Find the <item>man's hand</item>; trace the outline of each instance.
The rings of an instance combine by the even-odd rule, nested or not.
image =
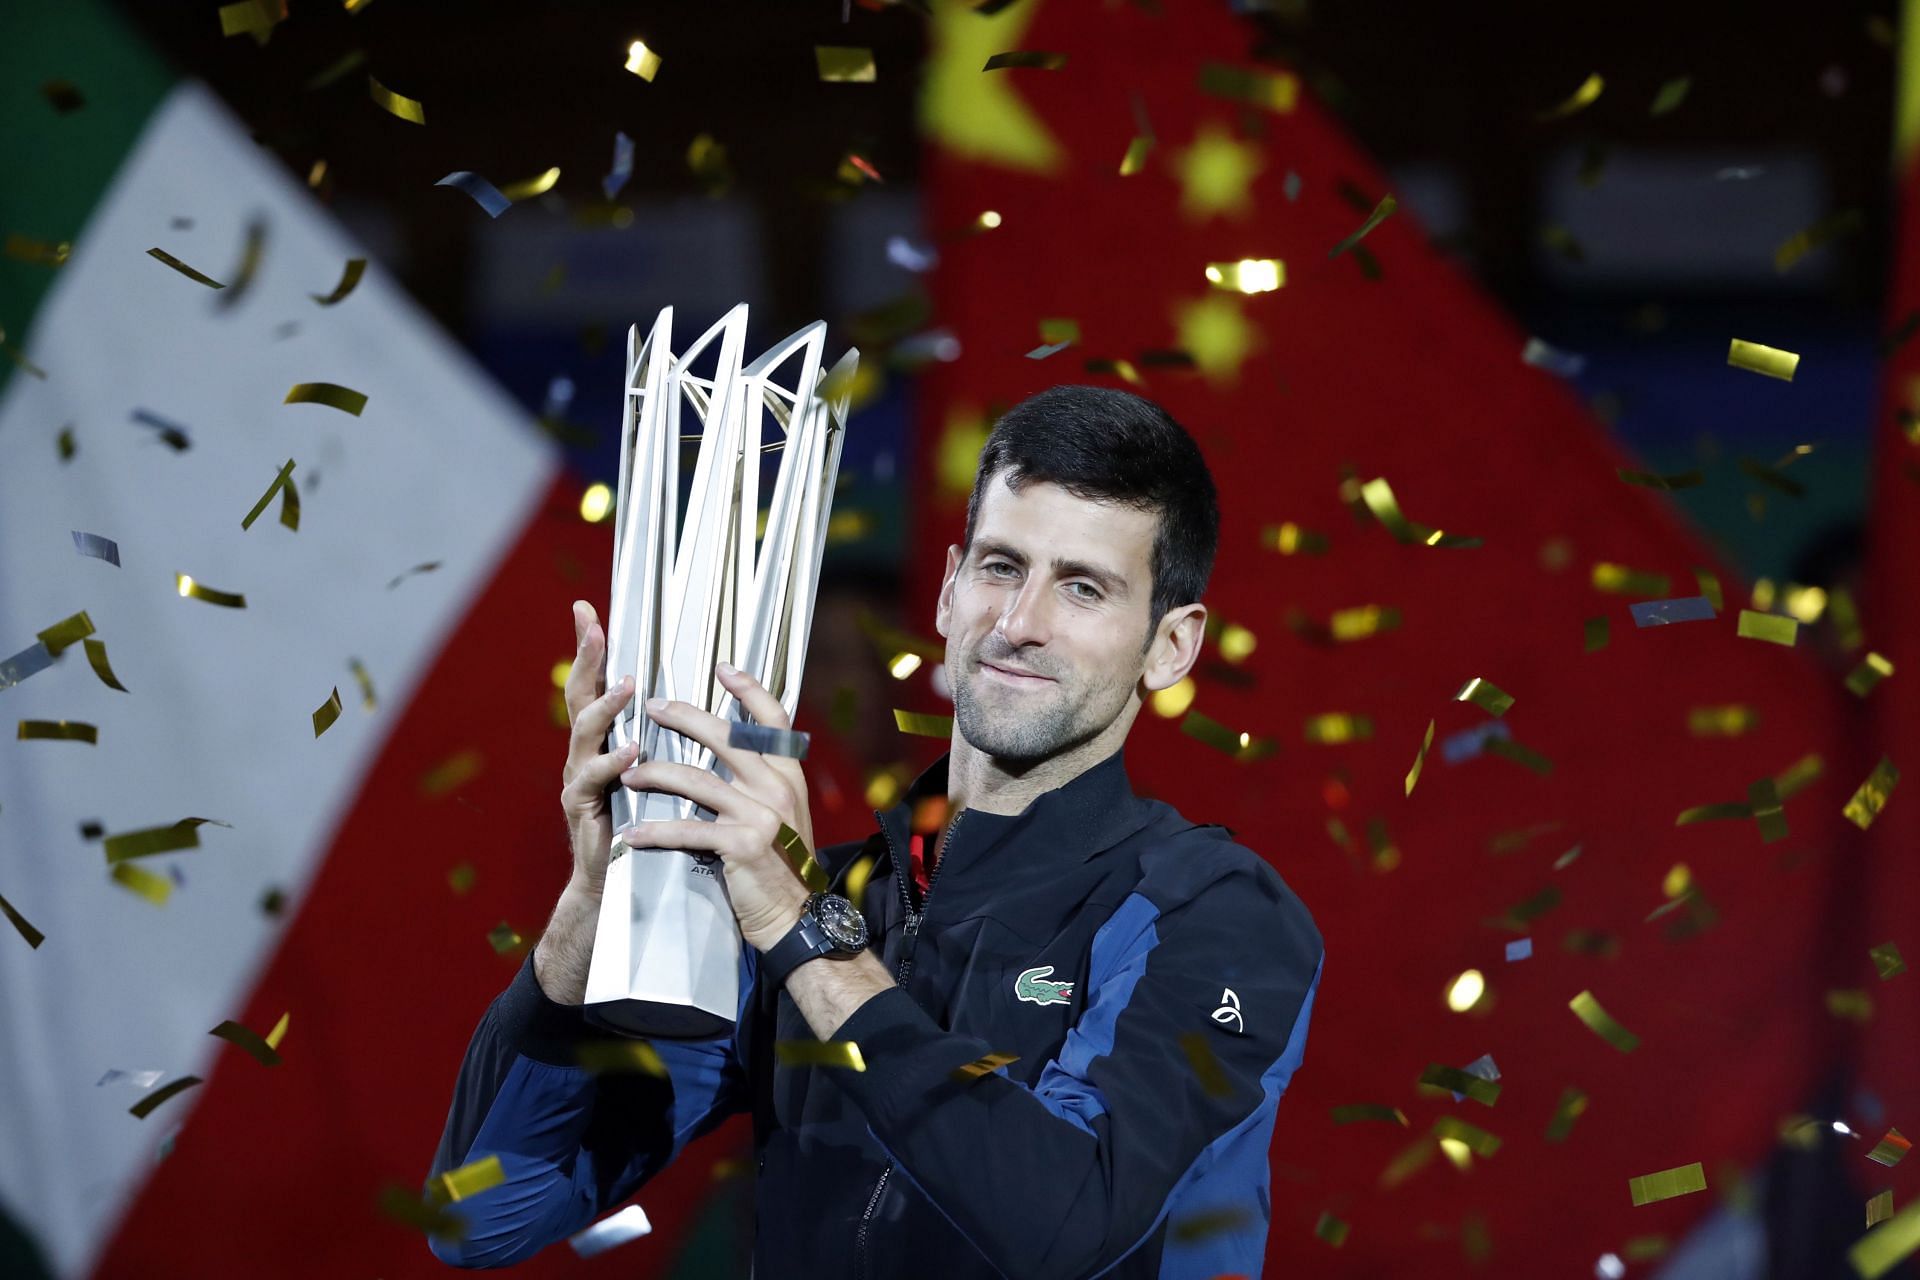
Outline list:
[[[693,766],[657,761],[635,763],[618,777],[633,790],[661,792],[683,797],[718,815],[714,823],[695,819],[646,821],[619,834],[628,847],[710,852],[722,857],[728,894],[745,941],[760,950],[774,944],[797,922],[809,892],[776,841],[783,822],[797,832],[810,852],[814,847],[804,774],[797,760],[729,747],[729,722],[686,702],[649,700],[645,710],[654,722],[708,747],[732,773],[732,782]],[[791,722],[779,702],[750,676],[722,662],[716,669],[722,684],[757,723],[785,729]]]
[[[614,754],[602,750],[615,717],[633,696],[632,678],[625,678],[612,690],[606,689],[606,637],[590,604],[576,600],[572,610],[578,648],[567,679],[564,694],[571,725],[569,751],[563,770],[562,806],[570,833],[574,867],[571,887],[597,898],[602,889],[612,841],[612,825],[607,793],[622,771],[637,759],[637,746],[631,745]]]

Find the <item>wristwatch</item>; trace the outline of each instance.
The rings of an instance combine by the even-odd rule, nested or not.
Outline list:
[[[763,977],[776,987],[783,985],[790,974],[802,964],[816,958],[844,960],[853,958],[866,950],[869,936],[864,918],[848,899],[836,894],[816,892],[809,897],[797,922],[781,939],[763,952],[760,966]]]

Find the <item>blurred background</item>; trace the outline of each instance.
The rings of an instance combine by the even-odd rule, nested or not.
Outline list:
[[[1899,976],[1911,839],[1855,792],[1900,754],[1903,661],[1913,474],[1903,119],[1914,30],[1897,3],[1450,7],[1278,0],[987,0],[983,3],[88,3],[1,17],[0,258],[0,650],[76,644],[41,629],[86,609],[131,695],[75,660],[0,683],[22,735],[0,752],[0,889],[21,919],[0,948],[0,1270],[10,1275],[426,1274],[437,1269],[401,1203],[428,1161],[466,1034],[533,940],[562,878],[553,790],[568,599],[604,600],[627,328],[672,305],[682,341],[745,301],[756,350],[816,318],[862,356],[804,693],[821,839],[857,838],[941,744],[901,736],[889,710],[943,710],[930,609],[983,434],[998,409],[1055,381],[1127,386],[1164,403],[1202,440],[1226,498],[1209,657],[1134,733],[1134,785],[1236,830],[1297,888],[1328,935],[1327,987],[1276,1141],[1272,1273],[1789,1277],[1888,1273],[1913,1245],[1900,1180],[1916,1007]],[[556,1244],[534,1272],[741,1277],[751,1240],[750,1138],[737,1123],[702,1141],[639,1199],[654,1231],[591,1262]],[[201,851],[139,859],[157,883],[103,876],[95,842],[212,812]],[[1485,539],[1458,551],[1398,538],[1357,486],[1384,474],[1411,518]],[[226,1018],[264,1033],[285,1012],[284,1061],[267,1070],[204,1032]],[[1494,1112],[1416,1081],[1436,1061],[1504,1081]],[[1566,1008],[1585,989],[1645,1041],[1621,1056]],[[243,544],[232,527],[290,453],[299,529],[278,496]],[[245,617],[184,597],[189,562],[253,594]],[[1705,597],[1711,622],[1645,629],[1631,600]],[[1790,383],[1728,366],[1734,338],[1797,354]],[[1622,1181],[1691,1164],[1701,1189],[1646,1205]],[[279,403],[290,381],[365,392],[366,412]],[[1219,287],[1208,266],[1276,260],[1278,289]],[[1474,675],[1519,698],[1497,720],[1451,698]],[[126,568],[76,562],[71,531],[117,539]],[[1742,610],[1791,621],[1786,647],[1745,638]],[[91,747],[23,727],[74,719],[98,726]],[[142,1096],[191,1074],[198,1086],[129,1119]],[[1676,812],[1710,802],[1747,811],[1676,827]],[[1342,1122],[1351,1104],[1379,1104],[1398,1120]],[[441,178],[479,174],[502,209]],[[1779,797],[1792,834],[1751,820]],[[366,282],[323,302],[354,257]]]

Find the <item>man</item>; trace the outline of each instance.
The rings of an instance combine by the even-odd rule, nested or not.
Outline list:
[[[754,1111],[758,1162],[756,1277],[1257,1277],[1268,1230],[1268,1149],[1278,1099],[1302,1057],[1322,945],[1306,909],[1266,864],[1227,835],[1130,793],[1120,749],[1146,698],[1186,677],[1201,650],[1218,520],[1213,482],[1192,439],[1156,405],[1119,391],[1056,386],[1007,412],[982,450],[963,545],[950,547],[936,617],[956,713],[951,747],[864,843],[819,851],[833,892],[811,896],[781,849],[787,825],[812,847],[805,786],[798,762],[729,749],[724,721],[683,703],[647,704],[655,721],[712,747],[734,778],[602,751],[609,724],[632,690],[599,691],[605,640],[587,605],[574,607],[579,649],[566,692],[574,729],[562,800],[572,827],[574,874],[529,962],[483,1018],[465,1059],[434,1173],[498,1154],[506,1183],[452,1205],[468,1232],[432,1246],[443,1260],[473,1266],[512,1263],[581,1228],[628,1197],[694,1137],[736,1111]],[[717,853],[746,947],[736,1034],[704,1043],[654,1042],[667,1076],[591,1074],[577,1066],[579,1044],[599,1038],[580,1011],[611,832],[604,793],[613,784],[680,794],[716,814],[716,821],[654,822],[621,834],[628,846]],[[719,677],[757,722],[786,726],[779,703],[748,677],[723,665]],[[775,1046],[827,1041],[858,1048],[816,1051],[809,1066]],[[910,817],[930,806],[953,816],[917,834]]]

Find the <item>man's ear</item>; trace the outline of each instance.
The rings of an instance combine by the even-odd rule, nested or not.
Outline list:
[[[943,638],[948,637],[956,576],[965,555],[960,546],[950,544],[947,553],[945,572],[936,608],[936,631]]]
[[[1141,681],[1150,693],[1170,687],[1186,677],[1197,661],[1203,644],[1207,609],[1202,603],[1192,603],[1169,611],[1162,619],[1148,653]]]

